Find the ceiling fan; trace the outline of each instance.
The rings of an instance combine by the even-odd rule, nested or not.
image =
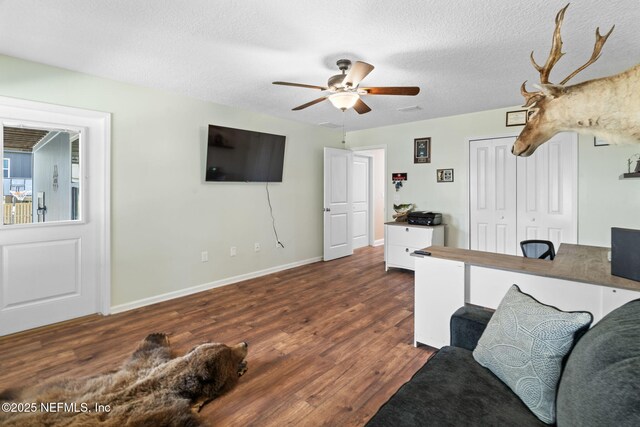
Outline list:
[[[322,86],[285,82],[277,81],[272,84],[307,88],[331,92],[331,93],[296,107],[291,110],[296,111],[301,110],[321,102],[327,99],[337,108],[343,111],[353,107],[358,114],[364,114],[372,110],[370,107],[361,100],[361,95],[397,95],[414,96],[419,93],[420,88],[415,86],[397,87],[359,87],[360,82],[374,69],[374,66],[365,62],[357,61],[351,66],[351,61],[347,59],[340,59],[336,63],[341,73],[330,77],[326,86]]]

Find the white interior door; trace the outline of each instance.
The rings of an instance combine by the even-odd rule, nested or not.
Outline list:
[[[15,216],[5,217],[0,226],[0,336],[97,312],[109,313],[109,213],[108,174],[110,116],[108,114],[4,98],[0,98],[1,148],[5,150],[10,138],[4,138],[7,128],[40,130],[49,137],[57,133],[73,134],[77,139],[77,158],[72,159],[73,154],[67,142],[62,149],[51,145],[57,153],[37,166],[39,177],[34,183],[31,195],[3,196],[3,209],[12,208],[29,203],[38,204],[38,194],[42,193],[40,212],[36,209],[18,222]],[[71,173],[71,169],[78,170],[78,176]],[[46,203],[51,203],[48,216]],[[37,222],[40,216],[45,222]]]
[[[518,157],[518,241],[533,239],[551,240],[557,250],[561,242],[577,244],[577,133],[560,133],[539,147],[531,157]]]
[[[515,255],[517,251],[516,202],[516,157],[511,154],[511,147],[516,138],[514,137],[470,141],[470,249]]]
[[[371,163],[371,158],[366,156],[355,154],[353,157],[353,248],[355,249],[370,245],[371,216],[370,205]]]
[[[353,151],[324,147],[324,154],[324,260],[326,261],[353,254],[352,234],[353,164]]]

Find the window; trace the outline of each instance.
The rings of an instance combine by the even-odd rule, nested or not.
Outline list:
[[[35,124],[3,126],[3,192],[6,196],[10,195],[10,205],[5,204],[4,225],[81,220],[81,160],[82,137],[79,130],[60,129],[45,126],[41,127]]]

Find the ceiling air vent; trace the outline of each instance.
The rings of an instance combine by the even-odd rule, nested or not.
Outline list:
[[[398,108],[397,111],[405,113],[408,112],[412,112],[422,110],[422,109],[420,106],[416,105],[414,106],[405,107],[401,108]]]
[[[329,128],[340,128],[341,126],[341,125],[329,122],[323,122],[318,125],[321,126]]]

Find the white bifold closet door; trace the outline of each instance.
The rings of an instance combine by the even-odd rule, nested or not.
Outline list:
[[[517,208],[518,212],[517,235],[518,241],[534,239],[550,240],[557,250],[561,242],[577,244],[577,133],[561,133],[539,147],[531,157],[518,157],[517,170],[518,192]]]
[[[513,156],[510,149],[516,137],[493,138],[470,141],[469,187],[470,201],[470,249],[507,254],[522,255],[519,244],[521,240],[540,239],[552,241],[556,249],[563,243],[577,243],[577,135],[573,133],[561,133],[539,147],[533,155],[525,158]]]
[[[514,137],[470,141],[470,249],[491,252],[516,255],[517,251],[516,166],[516,158],[511,152],[511,147],[515,141]]]

